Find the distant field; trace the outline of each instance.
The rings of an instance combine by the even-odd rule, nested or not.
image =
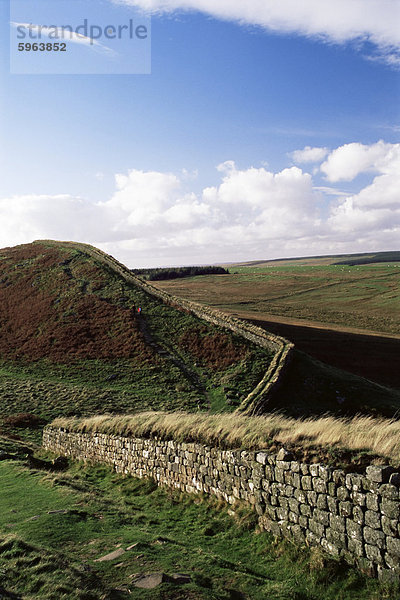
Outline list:
[[[323,323],[329,325],[344,326],[351,329],[378,332],[395,335],[400,335],[400,262],[383,263],[353,266],[341,265],[309,265],[304,258],[304,264],[269,263],[269,266],[230,266],[231,275],[213,275],[181,280],[157,282],[157,286],[177,295],[233,312],[250,312],[256,315],[277,315],[281,317],[306,320],[313,324]]]
[[[254,264],[250,266],[230,266],[230,275],[206,276],[182,280],[156,282],[157,286],[179,296],[222,309],[229,313],[251,321],[266,329],[293,341],[298,349],[323,362],[390,387],[400,389],[400,262],[358,265],[352,266],[310,263],[327,263],[340,258],[306,259]]]

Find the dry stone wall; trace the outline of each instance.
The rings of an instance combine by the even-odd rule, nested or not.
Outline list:
[[[388,466],[368,466],[365,475],[351,474],[319,464],[306,464],[295,461],[283,448],[276,456],[265,452],[223,450],[192,443],[181,443],[151,439],[140,439],[97,433],[77,433],[49,426],[44,429],[43,443],[45,448],[58,454],[80,460],[104,463],[113,467],[117,472],[141,478],[150,476],[161,485],[167,485],[191,493],[201,492],[219,497],[231,504],[240,501],[250,503],[259,516],[260,526],[278,536],[286,536],[298,542],[322,547],[328,554],[342,558],[386,579],[398,579],[400,572],[400,474]]]

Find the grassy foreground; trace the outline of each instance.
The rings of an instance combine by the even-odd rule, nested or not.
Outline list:
[[[272,452],[280,445],[290,446],[295,452],[298,459],[307,460],[322,460],[330,464],[337,464],[347,459],[353,469],[357,463],[357,453],[370,462],[381,457],[380,463],[389,461],[394,465],[399,465],[400,447],[400,422],[388,419],[358,416],[351,418],[338,418],[327,416],[315,419],[296,419],[277,414],[253,417],[235,414],[212,415],[199,413],[195,414],[179,412],[172,413],[160,412],[145,412],[132,415],[106,415],[89,418],[57,418],[52,425],[76,432],[100,432],[115,435],[173,439],[179,442],[197,442],[216,447],[225,448],[259,449],[268,447]]]
[[[29,470],[18,460],[0,460],[0,598],[102,600],[114,599],[167,600],[264,600],[268,598],[276,600],[373,600],[396,597],[397,590],[387,588],[337,561],[325,558],[320,552],[273,539],[270,534],[255,532],[255,517],[245,506],[230,508],[199,496],[192,497],[157,487],[149,480],[125,479],[106,468],[75,464],[62,474],[49,474]],[[139,575],[163,572],[171,577],[174,573],[186,574],[185,584],[179,584],[167,581],[150,590],[135,587],[135,581]],[[118,550],[113,559],[96,563],[99,558]]]

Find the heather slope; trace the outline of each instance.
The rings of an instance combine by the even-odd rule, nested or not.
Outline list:
[[[258,383],[269,366],[271,353],[220,327],[206,322],[176,306],[168,306],[131,279],[127,281],[113,264],[103,259],[100,252],[83,244],[44,241],[0,250],[0,395],[3,399],[0,410],[5,415],[21,410],[36,412],[48,418],[63,414],[92,414],[105,411],[122,412],[149,409],[177,409],[232,410]]]

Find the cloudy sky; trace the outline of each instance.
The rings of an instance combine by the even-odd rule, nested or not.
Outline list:
[[[0,143],[0,247],[46,238],[83,241],[97,245],[132,267],[195,264],[362,251],[400,249],[400,0],[178,0],[90,0],[103,18],[111,12],[115,21],[122,22],[141,9],[152,16],[152,74],[130,75],[18,75],[10,73],[9,53],[10,15],[6,2],[0,2],[1,58]],[[101,40],[94,43],[74,44],[79,61],[104,44]],[[85,18],[81,1],[75,4],[77,20]],[[114,50],[102,53],[102,60],[116,60]]]

